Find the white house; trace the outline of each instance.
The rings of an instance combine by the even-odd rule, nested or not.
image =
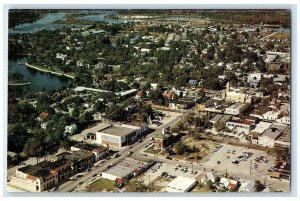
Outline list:
[[[232,178],[228,178],[222,177],[220,180],[220,186],[222,186],[226,188],[227,189],[236,189],[238,186],[238,182],[237,180]]]
[[[77,127],[76,124],[71,124],[73,125],[66,126],[65,129],[64,133],[68,133],[72,135],[73,134],[77,131]]]
[[[156,83],[151,83],[150,86],[151,84],[151,89],[155,89],[154,90],[157,88],[158,84]]]

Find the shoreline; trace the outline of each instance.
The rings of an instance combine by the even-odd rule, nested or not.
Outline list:
[[[26,61],[25,65],[30,68],[33,69],[44,72],[49,73],[54,75],[66,77],[71,79],[75,79],[75,77],[70,75],[56,72],[48,70],[43,69],[38,67],[31,64],[28,64]]]

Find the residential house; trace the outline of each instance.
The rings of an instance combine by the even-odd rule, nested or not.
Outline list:
[[[71,124],[73,125],[66,126],[65,129],[64,133],[72,135],[76,133],[77,129],[77,125],[75,124]]]
[[[235,178],[231,177],[227,178],[223,177],[220,180],[220,186],[221,186],[229,190],[234,190],[238,188],[239,184],[238,180]]]
[[[44,121],[48,118],[49,114],[48,112],[41,112],[38,117],[37,120],[40,121]]]

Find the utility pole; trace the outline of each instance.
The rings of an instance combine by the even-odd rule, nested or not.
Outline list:
[[[267,182],[267,177],[265,177],[264,182],[264,186],[266,186]]]
[[[252,158],[250,161],[250,176],[252,173]]]

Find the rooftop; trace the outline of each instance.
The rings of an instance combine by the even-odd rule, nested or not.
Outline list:
[[[284,130],[282,135],[277,139],[278,141],[289,142],[290,142],[291,138],[290,133],[290,126],[287,126],[285,130]]]
[[[136,129],[128,128],[129,127],[117,126],[114,125],[110,127],[102,130],[97,131],[99,132],[112,135],[119,136],[126,136],[136,131]]]
[[[89,144],[82,143],[78,143],[78,144],[72,146],[83,150],[92,151],[95,149],[100,150],[98,149],[102,149],[104,150],[108,148],[101,146],[100,146]]]
[[[116,165],[109,169],[104,172],[118,177],[124,177],[141,168],[148,165],[148,163],[143,161],[136,160],[131,158],[127,158],[125,159]]]
[[[261,134],[273,124],[271,123],[261,121],[260,123],[256,125],[256,127],[251,131]]]
[[[287,126],[287,125],[280,124],[276,124],[272,123],[274,124],[266,130],[262,135],[262,136],[266,136],[272,139],[274,139],[274,140],[280,136]]]
[[[177,178],[170,182],[167,186],[168,187],[174,189],[176,189],[184,191],[187,189],[197,181],[195,179],[186,177],[178,176]]]

